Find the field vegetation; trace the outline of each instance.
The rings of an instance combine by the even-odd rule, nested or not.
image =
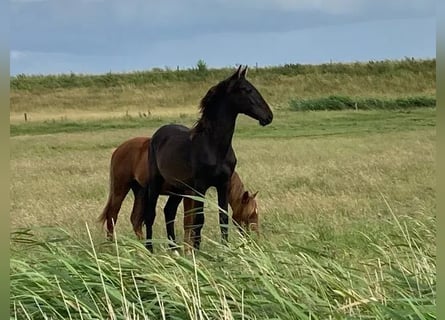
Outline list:
[[[249,191],[258,191],[261,235],[242,239],[231,224],[228,247],[221,246],[214,189],[208,191],[202,250],[192,257],[177,257],[168,252],[162,208],[166,198],[161,196],[154,230],[155,252],[152,256],[134,236],[129,220],[133,197],[130,193],[123,205],[117,225],[115,242],[106,242],[104,229],[95,222],[107,200],[109,160],[113,149],[123,141],[135,136],[149,136],[162,124],[172,122],[192,125],[198,116],[197,104],[208,88],[231,72],[227,69],[175,70],[102,75],[16,76],[11,83],[11,250],[10,313],[14,319],[436,319],[436,155],[435,60],[407,60],[311,66],[293,65],[249,70],[248,78],[261,91],[274,110],[273,124],[264,128],[245,116],[239,116],[233,143],[238,159],[237,170]],[[300,107],[306,103],[313,106],[329,105],[335,100],[349,107],[340,108]],[[177,239],[182,239],[182,210],[176,219]],[[376,99],[391,105],[387,109],[361,102]],[[23,112],[28,113],[28,122],[23,119]]]
[[[186,115],[196,116],[196,110],[198,103],[208,88],[230,74],[233,69],[206,69],[202,72],[197,68],[193,70],[164,70],[144,71],[125,74],[83,75],[72,74],[68,75],[34,76],[19,75],[11,79],[11,122],[24,121],[24,113],[28,113],[28,120],[32,121],[70,119],[84,119],[118,117],[128,115],[137,117],[152,116],[171,116],[176,118]],[[251,67],[247,75],[275,110],[287,110],[295,100],[325,98],[332,96],[345,96],[353,100],[360,99],[388,100],[413,98],[418,99],[435,99],[436,61],[404,59],[399,61],[372,61],[365,63],[309,65],[291,64],[275,67],[259,68]],[[426,104],[432,106],[430,100]]]

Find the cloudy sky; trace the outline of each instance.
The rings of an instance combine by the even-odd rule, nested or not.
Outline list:
[[[10,42],[11,74],[38,74],[123,72],[149,69],[153,67],[187,68],[194,66],[199,59],[203,59],[210,67],[232,66],[239,64],[278,65],[288,63],[319,63],[333,61],[361,61],[405,58],[403,57],[432,58],[436,53],[436,1],[432,0],[96,0],[10,0]]]

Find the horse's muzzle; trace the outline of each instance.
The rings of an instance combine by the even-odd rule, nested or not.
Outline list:
[[[267,118],[261,119],[259,120],[259,124],[262,126],[265,126],[271,123],[273,119],[273,115],[270,115],[266,117]]]

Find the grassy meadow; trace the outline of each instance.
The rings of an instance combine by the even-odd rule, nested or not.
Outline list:
[[[364,108],[329,111],[297,111],[293,101],[332,101],[329,96],[346,96],[353,100],[379,99],[383,101],[421,97],[426,100],[435,98],[435,61],[402,60],[363,64],[306,66],[294,65],[249,71],[248,77],[274,109],[274,122],[265,128],[243,114],[239,116],[233,142],[238,159],[237,170],[248,189],[258,193],[261,235],[245,239],[240,237],[231,224],[228,247],[221,246],[214,189],[209,189],[201,251],[192,257],[177,257],[168,252],[162,208],[166,197],[161,197],[154,229],[155,253],[151,256],[132,232],[129,219],[133,196],[129,194],[122,207],[117,224],[115,242],[106,242],[103,228],[95,222],[107,200],[109,160],[115,147],[130,137],[151,135],[161,124],[172,122],[192,125],[198,116],[197,105],[209,86],[228,75],[231,70],[207,70],[204,75],[195,71],[156,71],[122,75],[84,76],[80,75],[42,76],[21,76],[11,80],[11,263],[11,319],[435,319],[436,293],[436,179],[436,109],[428,105],[399,105],[388,108]],[[175,222],[178,240],[182,240],[182,209]],[[28,113],[28,121],[24,121],[23,112]]]

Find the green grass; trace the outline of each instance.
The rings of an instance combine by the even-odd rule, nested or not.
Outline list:
[[[11,263],[11,314],[13,318],[43,318],[50,315],[59,319],[103,318],[122,319],[323,319],[331,318],[378,319],[435,319],[436,274],[434,249],[435,229],[434,219],[394,217],[382,224],[388,235],[378,238],[372,232],[354,235],[366,241],[373,257],[364,257],[356,264],[349,262],[342,252],[353,252],[358,249],[353,245],[338,245],[334,250],[318,249],[296,245],[287,240],[259,245],[240,240],[227,248],[213,243],[210,251],[201,252],[196,258],[174,257],[165,250],[153,256],[139,243],[121,236],[115,244],[94,244],[88,231],[83,235],[91,240],[90,245],[69,236],[65,231],[52,231],[51,239],[37,241],[31,230],[16,231],[13,235],[14,244],[23,243],[28,253],[19,252],[14,254]]]
[[[148,120],[144,118],[128,117],[124,117],[116,119],[83,120],[73,121],[74,120],[56,119],[46,120],[42,122],[33,122],[18,124],[10,124],[10,136],[23,135],[32,135],[47,134],[62,133],[83,132],[88,131],[93,132],[98,131],[118,129],[143,128],[147,126],[153,126],[151,127],[161,126],[167,119],[156,118]]]
[[[388,110],[426,107],[431,108],[436,106],[436,99],[432,97],[408,97],[392,99],[368,98],[359,98],[355,99],[347,96],[331,96],[315,99],[308,99],[290,100],[290,108],[298,111],[321,110],[338,110],[353,109],[368,110],[379,109]]]
[[[421,127],[434,127],[436,122],[435,109],[431,108],[421,109],[410,108],[394,112],[376,111],[341,112],[301,113],[286,111],[281,111],[275,114],[276,121],[259,131],[257,122],[244,116],[239,116],[236,134],[241,137],[279,137],[286,138],[310,136],[362,134],[375,131],[384,132],[392,131],[409,130]],[[27,135],[39,135],[59,133],[90,132],[120,129],[147,129],[144,135],[148,135],[149,131],[158,127],[165,123],[181,123],[192,127],[198,116],[188,115],[180,118],[155,116],[146,118],[126,116],[94,120],[81,120],[55,119],[33,122],[11,123],[10,128],[10,136]]]

